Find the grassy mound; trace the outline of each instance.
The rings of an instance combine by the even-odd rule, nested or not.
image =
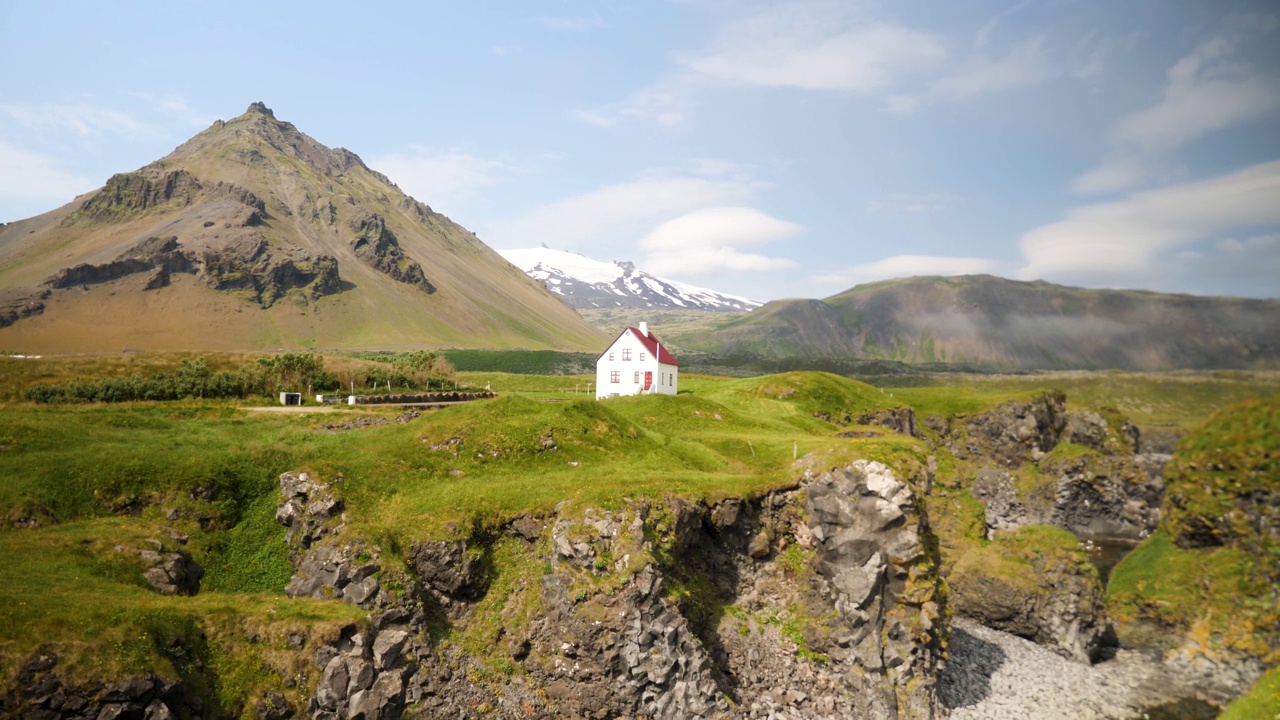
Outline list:
[[[1137,644],[1156,642],[1156,637],[1182,637],[1204,654],[1242,653],[1274,666],[1280,659],[1280,400],[1260,399],[1236,405],[1214,414],[1200,430],[1183,439],[1168,473],[1168,487],[1161,528],[1114,569],[1109,590],[1109,604],[1121,637]]]

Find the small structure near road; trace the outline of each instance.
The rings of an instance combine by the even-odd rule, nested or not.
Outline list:
[[[641,322],[638,328],[627,327],[597,359],[596,388],[596,399],[619,396],[656,393],[673,395],[677,394],[678,378],[678,362],[653,334],[649,333],[646,322]]]
[[[302,406],[302,394],[295,392],[281,392],[279,395],[280,404],[284,406]]]

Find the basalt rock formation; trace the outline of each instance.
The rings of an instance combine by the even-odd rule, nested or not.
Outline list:
[[[371,610],[369,626],[347,628],[335,642],[315,650],[313,661],[321,676],[305,713],[324,718],[395,718],[409,706],[425,716],[457,716],[478,707],[501,716],[556,717],[937,718],[936,678],[946,623],[946,600],[939,581],[937,552],[917,495],[882,464],[860,461],[846,468],[803,478],[797,487],[750,501],[731,498],[712,506],[675,499],[636,499],[619,511],[565,510],[547,518],[521,517],[495,533],[417,543],[398,561],[389,561],[382,547],[351,534],[343,520],[340,482],[322,483],[304,472],[283,475],[277,520],[286,526],[295,570],[288,595],[338,599]],[[484,609],[495,576],[511,573],[494,565],[498,550],[528,558],[524,585],[508,596],[487,658],[455,643],[437,643],[441,626],[467,636],[475,624],[492,621]],[[494,655],[523,671],[500,684],[486,679]]]

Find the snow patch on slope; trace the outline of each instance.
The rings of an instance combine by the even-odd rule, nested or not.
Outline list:
[[[654,276],[637,269],[631,262],[602,262],[574,253],[544,247],[537,248],[498,251],[505,259],[545,285],[551,291],[564,297],[571,306],[582,309],[619,307],[665,309],[684,309],[729,312],[744,312],[760,306],[760,302]]]

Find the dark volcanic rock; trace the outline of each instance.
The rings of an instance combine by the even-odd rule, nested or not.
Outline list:
[[[994,462],[1003,467],[1016,468],[1029,461],[1036,460],[1058,444],[1067,425],[1065,397],[1061,392],[1048,392],[1029,401],[1006,403],[991,411],[977,415],[958,419],[960,431],[953,420],[950,435],[957,436],[948,446],[960,459],[981,459]]]
[[[146,168],[137,172],[117,174],[111,177],[101,191],[85,201],[78,210],[67,218],[64,224],[71,225],[89,222],[112,222],[125,219],[164,204],[179,206],[191,204],[202,188],[198,179],[183,169],[157,173]]]
[[[350,242],[351,248],[359,258],[371,266],[400,282],[418,286],[428,293],[435,293],[435,288],[427,279],[420,264],[405,255],[394,233],[387,227],[384,219],[377,214],[367,213],[356,218],[350,223],[355,235]]]
[[[1000,555],[1000,550],[993,545],[980,552],[971,552],[958,561],[948,578],[953,606],[957,614],[974,619],[986,626],[1026,638],[1051,649],[1065,657],[1087,663],[1097,656],[1103,644],[1107,625],[1103,588],[1093,567],[1079,558],[1077,553],[1059,552],[1033,552],[1025,564],[1008,564]]]

